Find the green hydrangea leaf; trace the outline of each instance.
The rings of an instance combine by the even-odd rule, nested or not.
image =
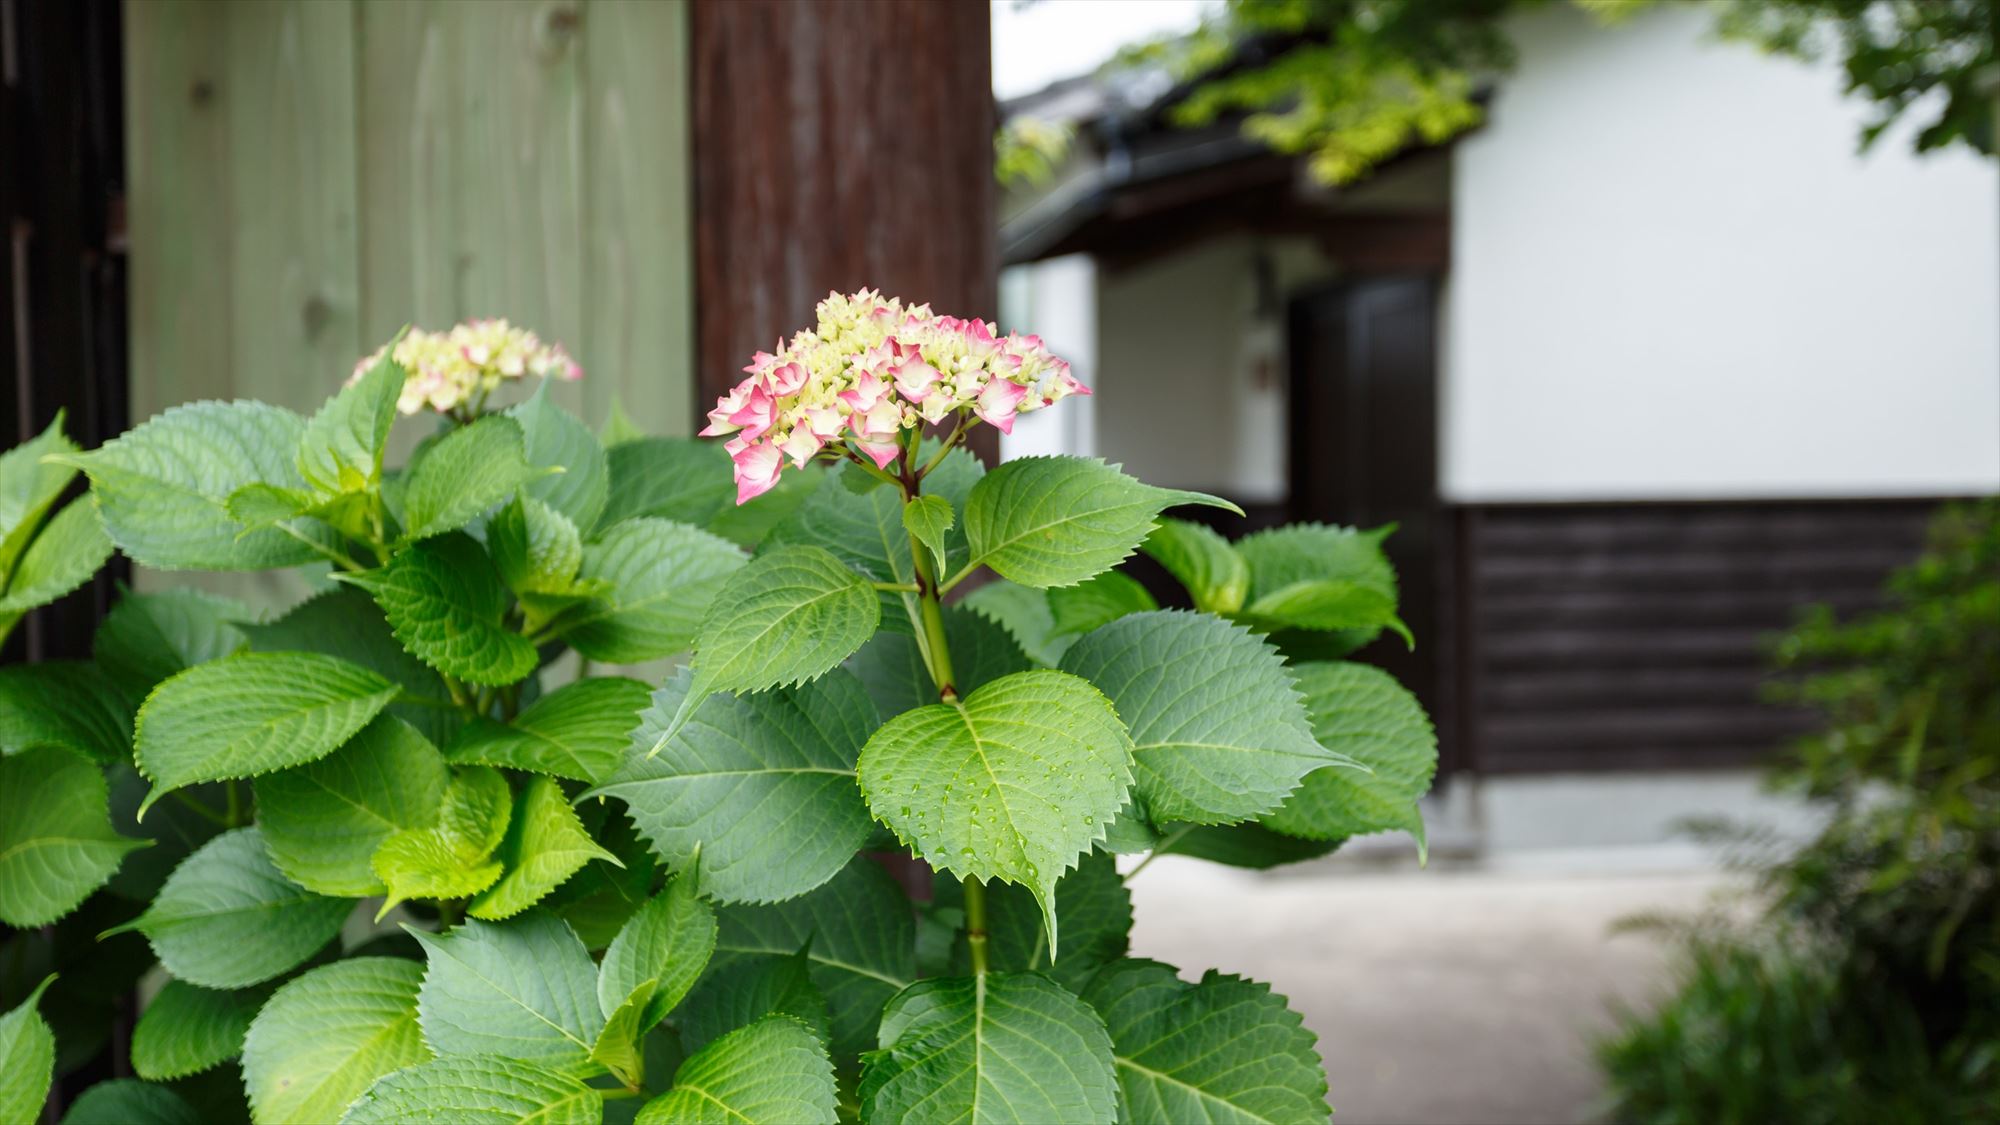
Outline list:
[[[143,565],[164,570],[258,570],[298,565],[322,557],[311,545],[278,528],[247,530],[228,513],[228,498],[243,486],[260,483],[294,490],[303,486],[295,461],[306,423],[298,414],[256,402],[198,402],[169,409],[92,452],[65,458],[88,473],[104,529],[121,550]]]
[[[447,433],[414,464],[402,493],[402,509],[407,539],[417,540],[459,529],[513,496],[518,489],[550,472],[527,461],[524,433],[518,421],[503,415],[490,415]]]
[[[881,617],[876,592],[868,581],[846,568],[829,552],[814,547],[785,547],[761,556],[728,577],[705,616],[695,650],[692,685],[658,742],[672,736],[701,702],[715,692],[754,693],[815,680],[845,660],[873,636]]]
[[[946,535],[955,524],[956,518],[950,501],[941,495],[924,494],[906,503],[902,509],[902,522],[907,531],[932,552],[935,573],[944,574],[946,565]]]
[[[327,402],[306,424],[297,453],[297,469],[304,483],[322,497],[369,490],[380,483],[387,439],[397,414],[398,400],[407,377],[407,371],[385,352],[374,364]]]
[[[1226,615],[1240,611],[1248,596],[1251,580],[1248,564],[1221,534],[1203,525],[1183,520],[1163,518],[1139,549],[1159,563],[1188,591],[1197,610]]]
[[[1065,938],[1061,957],[1051,962],[1040,908],[1028,891],[1000,883],[987,888],[988,964],[995,971],[1042,971],[1072,992],[1081,992],[1100,967],[1126,956],[1132,922],[1132,899],[1110,853],[1093,851],[1059,882],[1056,897],[1059,927]],[[963,909],[962,884],[941,881],[935,886],[933,901],[938,907]],[[972,971],[962,930],[954,940],[951,963],[955,972],[962,974]]]
[[[1046,591],[1019,585],[1003,580],[995,580],[986,583],[963,598],[959,605],[1001,625],[1014,639],[1031,661],[1040,666],[1054,667],[1076,638],[1072,634],[1058,634]]]
[[[915,581],[907,529],[900,518],[903,502],[900,492],[850,465],[840,465],[825,473],[811,497],[773,527],[760,549],[767,553],[786,546],[824,549],[852,571],[872,581],[901,584]],[[912,633],[911,617],[916,608],[914,596],[902,592],[876,591],[881,627],[888,631]]]
[[[604,951],[643,905],[650,901],[663,868],[621,809],[607,802],[591,801],[577,806],[580,817],[594,837],[624,863],[622,868],[604,864],[589,866],[550,895],[544,906],[570,924],[591,951]]]
[[[842,465],[827,474],[811,498],[774,527],[765,546],[809,546],[824,549],[854,571],[874,581],[906,584],[915,580],[909,530],[903,519],[904,502],[899,490],[889,487],[853,466]],[[984,472],[982,464],[963,449],[956,449],[924,480],[925,496],[952,508],[962,508],[970,490]],[[884,591],[878,594],[883,629],[909,633],[916,607],[913,595]],[[947,523],[940,536],[944,558],[944,577],[964,563],[967,554],[963,528]]]
[[[45,523],[22,554],[0,600],[0,615],[23,613],[68,594],[86,582],[109,557],[113,547],[88,499],[80,498],[67,505]]]
[[[397,904],[411,898],[449,899],[471,896],[494,884],[502,876],[503,863],[493,855],[505,838],[512,816],[512,796],[505,777],[491,767],[460,768],[447,784],[435,823],[427,827],[401,829],[385,838],[371,858],[371,868],[389,892],[377,915],[378,920]]]
[[[1098,849],[1114,855],[1136,854],[1154,849],[1158,841],[1156,831],[1132,798],[1127,803],[1107,829],[1105,839],[1098,844]]]
[[[568,595],[574,587],[583,559],[583,545],[576,525],[566,516],[541,501],[527,496],[517,496],[513,502],[501,508],[487,524],[486,541],[495,568],[508,588],[519,594]]]
[[[1151,820],[1214,824],[1245,820],[1275,809],[1311,770],[1350,760],[1324,749],[1314,738],[1304,703],[1281,656],[1257,635],[1212,615],[1160,610],[1122,618],[1082,638],[1063,658],[1062,669],[1092,682],[1111,699],[1133,734],[1136,791]]]
[[[608,499],[609,481],[607,455],[601,443],[585,423],[549,400],[549,383],[545,380],[532,397],[506,411],[522,428],[527,462],[543,469],[561,470],[531,481],[524,487],[527,495],[564,515],[577,529],[596,527]]]
[[[1344,840],[1310,840],[1275,832],[1260,821],[1251,821],[1227,826],[1178,825],[1172,827],[1161,837],[1155,850],[1162,854],[1184,855],[1228,866],[1262,870],[1321,857],[1334,852]]]
[[[56,747],[82,754],[103,765],[131,760],[132,718],[131,709],[93,663],[77,661],[51,661],[38,664],[18,664],[0,667],[0,755],[14,755],[37,747]]]
[[[171,872],[199,847],[221,832],[224,827],[190,805],[177,800],[165,801],[141,824],[134,816],[150,786],[128,762],[107,769],[112,826],[122,835],[151,839],[153,846],[130,852],[104,889],[123,899],[142,904],[152,901]],[[199,801],[204,811],[227,807],[226,783],[209,783],[184,791],[190,801]]]
[[[56,1045],[53,1033],[37,1009],[41,996],[55,978],[51,976],[42,981],[23,1002],[0,1018],[0,1121],[31,1122],[39,1119],[52,1081]]]
[[[272,623],[240,625],[254,650],[266,652],[313,652],[338,657],[381,675],[402,689],[387,711],[409,723],[437,745],[450,737],[459,724],[459,712],[438,672],[404,650],[395,637],[383,613],[370,596],[359,589],[341,588],[315,595]]]
[[[653,706],[643,712],[624,763],[589,796],[612,796],[624,801],[635,826],[670,867],[685,870],[700,849],[702,891],[721,902],[770,902],[805,893],[833,876],[868,837],[871,825],[855,781],[855,760],[878,718],[860,683],[843,671],[791,688],[750,696],[709,695],[674,735],[663,734],[671,718],[687,709],[692,673],[684,669],[653,694]]]
[[[591,1059],[629,1087],[637,1088],[643,1084],[645,1075],[645,1036],[648,1029],[641,1024],[658,986],[658,980],[647,980],[634,987],[622,1002],[610,1012],[592,1048]]]
[[[75,1098],[61,1119],[61,1125],[203,1125],[202,1115],[178,1093],[167,1087],[133,1079],[110,1079],[95,1084]]]
[[[126,837],[115,832],[110,821],[107,784],[101,768],[66,748],[44,747],[0,759],[0,921],[21,929],[47,925],[75,909],[88,895],[109,880],[129,851],[150,845],[151,841]]]
[[[170,790],[203,781],[249,777],[310,762],[332,752],[374,718],[398,694],[398,687],[370,670],[334,657],[304,652],[250,653],[192,667],[159,684],[138,712],[134,748],[137,765],[153,784],[139,815]]]
[[[421,734],[398,718],[381,714],[332,754],[305,765],[259,777],[255,783],[258,823],[275,865],[286,877],[309,890],[330,896],[361,897],[383,893],[386,887],[371,865],[378,846],[398,832],[434,826],[450,775],[442,756]]]
[[[647,437],[646,432],[631,418],[620,397],[614,392],[604,420],[598,431],[599,440],[607,452],[619,446],[643,440]]]
[[[428,964],[417,1002],[425,1040],[439,1056],[495,1055],[534,1063],[565,1074],[581,1075],[589,1070],[591,1050],[606,1020],[595,997],[596,970],[587,950],[565,922],[538,910],[499,924],[474,919],[442,935],[411,931],[427,952]]]
[[[256,1123],[333,1122],[381,1077],[432,1058],[418,1025],[417,996],[425,967],[404,958],[357,957],[312,969],[280,987],[253,1020],[243,1043],[243,1080]]]
[[[858,1093],[864,1119],[873,1122],[963,1121],[968,1122],[1035,1122],[1044,1125],[1100,1125],[1115,1118],[1116,1090],[1111,1041],[1099,1016],[1079,999],[1043,975],[1030,973],[989,973],[977,978],[930,978],[909,987],[892,999],[883,1015],[879,1034],[880,1048],[866,1056]]]
[[[608,443],[609,498],[599,522],[606,529],[633,518],[651,517],[704,527],[735,498],[730,460],[719,443],[686,438],[643,437],[623,443]]]
[[[703,977],[675,1021],[684,1049],[693,1052],[733,1031],[771,1014],[791,1016],[810,1028],[821,1042],[830,1036],[829,1004],[813,980],[805,949],[786,957],[741,961],[721,966]]]
[[[1062,456],[1025,458],[1007,462],[987,475],[972,489],[965,510],[965,524],[973,561],[987,565],[1002,576],[1027,587],[1071,586],[1112,568],[1128,556],[1149,536],[1162,509],[1179,504],[1202,504],[1241,513],[1233,503],[1203,493],[1157,488],[1143,483],[1098,459]]]
[[[634,1125],[733,1125],[744,1122],[831,1125],[836,1121],[837,1093],[833,1068],[823,1045],[802,1023],[785,1016],[770,1016],[718,1039],[688,1059],[676,1073],[672,1090],[642,1107]]]
[[[700,976],[714,954],[719,926],[712,908],[696,895],[692,874],[676,876],[633,915],[606,950],[597,977],[597,995],[600,1008],[608,1018],[644,985],[650,985],[646,999],[635,1019],[636,1032],[642,1036],[675,1008]]]
[[[1112,1037],[1119,1084],[1118,1120],[1133,1125],[1174,1125],[1190,1121],[1271,1122],[1325,1122],[1330,1114],[1324,1070],[1314,1048],[1316,1036],[1302,1027],[1300,1016],[1266,985],[1209,970],[1198,983],[1183,982],[1171,965],[1128,959],[1101,970],[1084,995],[1103,1017]]]
[[[997,679],[955,703],[926,706],[893,718],[870,738],[859,760],[859,777],[871,811],[936,870],[947,870],[957,877],[1012,882],[1030,888],[1044,909],[1054,950],[1058,948],[1053,898],[1058,878],[1099,838],[1125,801],[1132,774],[1131,739],[1110,702],[1086,680],[1058,671],[1029,671]]]
[[[603,1118],[603,1096],[573,1076],[509,1057],[446,1057],[412,1066],[379,1079],[343,1117],[339,1125],[404,1125],[418,1121],[449,1122],[455,1125],[599,1125]]]
[[[1142,585],[1122,572],[1111,570],[1077,585],[1050,589],[1046,594],[1056,634],[1084,634],[1123,617],[1159,609],[1158,604]]]
[[[1382,543],[1395,528],[1388,526],[1365,531],[1319,523],[1295,523],[1246,535],[1233,546],[1249,567],[1252,581],[1248,597],[1253,600],[1298,583],[1333,579],[1350,581],[1393,592],[1396,588],[1394,571],[1382,549]]]
[[[1343,633],[1354,647],[1373,637],[1383,626],[1393,629],[1409,641],[1408,631],[1395,616],[1397,586],[1393,568],[1380,546],[1394,526],[1366,531],[1307,522],[1266,530],[1245,537],[1234,546],[1251,571],[1249,604],[1240,615],[1271,631],[1286,628]]]
[[[710,531],[753,552],[763,545],[774,529],[789,519],[812,499],[818,486],[831,473],[819,464],[810,462],[799,471],[781,474],[774,488],[741,504],[731,500],[704,525]]]
[[[881,631],[848,661],[848,666],[862,682],[884,720],[914,708],[938,702],[939,694],[914,635]],[[1030,662],[1005,627],[960,605],[943,609],[944,628],[957,691],[964,695],[1002,676],[1031,669]]]
[[[608,585],[609,592],[558,619],[559,634],[583,656],[612,663],[634,663],[683,653],[693,645],[703,614],[730,576],[745,565],[744,553],[734,544],[697,528],[660,519],[640,518],[621,522],[585,549],[579,581]]]
[[[504,685],[519,681],[535,669],[538,658],[533,644],[507,626],[504,619],[509,603],[508,593],[488,555],[472,537],[453,532],[415,543],[396,554],[384,568],[338,575],[340,579],[367,590],[382,609],[400,642],[411,652],[442,673],[477,685]]]
[[[1241,614],[1245,619],[1270,628],[1298,628],[1318,631],[1391,629],[1413,646],[1414,638],[1395,613],[1395,595],[1347,580],[1321,580],[1295,583],[1258,598]]]
[[[1316,840],[1335,840],[1382,831],[1406,831],[1417,840],[1421,856],[1427,847],[1418,800],[1428,791],[1437,767],[1437,742],[1434,730],[1417,699],[1381,669],[1354,663],[1309,663],[1294,667],[1319,742],[1330,749],[1348,755],[1373,772],[1323,768],[1308,775],[1300,789],[1263,823],[1282,834]]]
[[[899,884],[883,868],[864,857],[854,857],[832,879],[807,895],[777,904],[729,906],[719,910],[714,965],[717,972],[733,971],[746,963],[767,964],[805,949],[812,979],[829,1004],[835,1053],[847,1059],[872,1045],[877,1022],[886,1001],[916,978],[915,926],[911,904]]]
[[[538,699],[508,724],[480,718],[465,726],[446,752],[451,761],[508,767],[593,783],[612,775],[623,757],[642,710],[647,706],[650,694],[644,684],[624,678],[609,677],[580,680]]]
[[[228,656],[248,646],[248,637],[239,624],[254,620],[247,606],[194,589],[185,588],[149,594],[127,594],[114,606],[98,629],[93,642],[93,656],[107,678],[129,699],[140,701],[158,682],[195,665]]]
[[[535,904],[595,858],[619,865],[618,857],[598,845],[587,833],[555,779],[545,776],[534,776],[523,786],[498,854],[505,872],[496,884],[476,896],[467,907],[468,915],[491,920],[509,918]]]
[[[270,994],[270,989],[220,990],[203,988],[172,979],[155,995],[140,1016],[131,1036],[131,1060],[134,1070],[143,1078],[161,1082],[200,1072],[239,1056],[250,1024]]]
[[[35,437],[0,454],[0,575],[10,573],[49,509],[58,500],[77,470],[72,462],[80,449],[62,433],[66,413],[60,409],[51,424]]]
[[[874,581],[909,582],[915,574],[909,546],[909,531],[903,520],[904,499],[899,491],[849,465],[841,465],[825,474],[810,499],[773,528],[765,546],[766,552],[785,547],[811,547],[826,551],[848,568]]]
[[[315,895],[286,880],[271,862],[260,832],[254,827],[222,832],[188,857],[170,875],[146,913],[110,933],[135,929],[147,935],[157,956],[174,977],[209,989],[243,988],[271,979],[303,963],[334,937],[353,905],[352,901]]]

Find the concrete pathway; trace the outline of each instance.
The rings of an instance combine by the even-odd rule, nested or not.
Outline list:
[[[1610,1025],[1612,1002],[1643,1003],[1662,989],[1669,955],[1653,935],[1610,933],[1614,921],[1642,911],[1695,911],[1724,883],[1710,872],[1621,875],[1478,870],[1379,871],[1331,862],[1261,876],[1165,856],[1134,878],[1134,952],[1196,971],[1211,966],[1273,983],[1319,1035],[1338,1125],[1549,1125],[1600,1120],[1601,1087],[1590,1053],[1591,1034]]]

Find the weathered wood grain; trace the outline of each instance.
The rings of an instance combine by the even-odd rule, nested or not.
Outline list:
[[[254,95],[223,88],[227,67],[227,10],[218,4],[137,3],[126,6],[126,105],[129,195],[132,415],[136,422],[182,400],[233,397],[230,164],[232,154],[223,99]]]
[[[752,352],[810,320],[813,304],[829,291],[871,286],[960,315],[994,316],[997,306],[989,10],[984,0],[693,0],[691,14],[698,324],[698,384],[705,399],[724,392]]]
[[[253,397],[309,409],[339,385],[360,353],[355,127],[355,65],[352,9],[345,3],[246,4],[229,9],[220,103],[229,149],[227,164],[229,306],[230,390],[235,397]]]
[[[589,419],[603,418],[615,397],[642,427],[660,433],[689,433],[694,404],[694,311],[690,217],[688,12],[685,3],[650,0],[593,0],[583,26],[587,67],[584,291],[588,296],[582,338],[590,343],[590,371],[583,384]]]
[[[692,407],[688,147],[687,6],[679,0],[427,0],[391,4],[332,0],[152,0],[127,5],[132,217],[135,417],[193,398],[260,396],[304,411],[318,405],[363,354],[410,322],[437,329],[469,316],[506,316],[567,344],[589,372],[581,385],[557,387],[557,400],[597,423],[617,399],[639,424],[662,433],[686,432]]]

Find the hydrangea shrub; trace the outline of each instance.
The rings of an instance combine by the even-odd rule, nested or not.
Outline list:
[[[537,393],[498,411],[511,382],[579,374],[564,352],[500,321],[403,335],[311,418],[250,401],[177,406],[89,453],[51,433],[0,458],[0,560],[10,568],[4,612],[75,586],[115,548],[156,570],[308,569],[319,592],[275,616],[191,588],[127,596],[100,627],[91,661],[0,668],[0,989],[0,1121],[35,1117],[52,1079],[100,1051],[135,985],[147,998],[130,1035],[131,1077],[93,1085],[71,1107],[78,1120],[316,1122],[1143,1122],[1325,1120],[1327,1085],[1311,1032],[1267,984],[1130,957],[1130,869],[1168,853],[1258,868],[1324,854],[1356,834],[1423,830],[1416,807],[1436,764],[1431,727],[1412,697],[1381,672],[1341,657],[1401,623],[1380,533],[1307,524],[1228,540],[1165,510],[1227,501],[1146,485],[1095,459],[1044,456],[986,469],[962,447],[967,432],[1088,392],[1039,341],[863,292],[824,301],[817,325],[762,355],[710,416],[711,441],[597,434]],[[1142,550],[1181,583],[1191,609],[1165,609],[1118,565]],[[417,413],[436,425],[400,470],[383,465],[392,424]],[[903,852],[936,874],[928,901],[914,901],[884,865]],[[91,492],[46,520],[53,499],[80,469]]]

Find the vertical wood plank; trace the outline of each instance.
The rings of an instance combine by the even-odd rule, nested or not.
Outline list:
[[[347,0],[231,5],[225,85],[227,126],[232,156],[228,169],[231,224],[231,350],[234,393],[309,412],[336,390],[360,354],[353,13]]]
[[[169,405],[198,398],[232,398],[231,259],[230,146],[225,99],[257,94],[225,88],[228,7],[185,0],[134,1],[125,5],[130,257],[132,419],[139,422]]]
[[[517,0],[472,4],[434,0],[424,3],[359,5],[359,119],[362,215],[362,335],[365,342],[385,339],[408,321],[438,329],[470,316],[505,316],[582,351],[585,326],[583,287],[583,97],[581,86],[580,10],[572,0]],[[580,404],[581,390],[563,387],[557,396],[573,408]]]
[[[585,73],[588,90],[586,172],[585,332],[579,340],[588,374],[583,384],[585,417],[594,424],[606,416],[614,397],[644,430],[665,434],[690,433],[694,397],[692,369],[694,352],[691,277],[687,9],[683,0],[593,0],[585,10]]]

